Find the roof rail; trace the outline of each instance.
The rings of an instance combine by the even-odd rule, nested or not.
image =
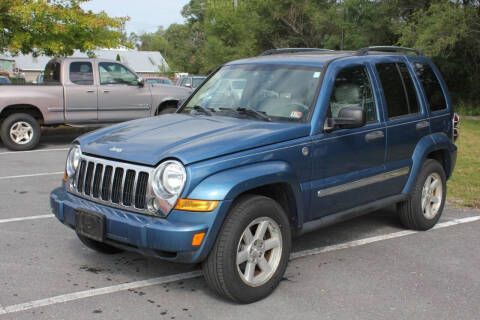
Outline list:
[[[278,49],[274,49],[268,50],[262,53],[261,56],[272,55],[276,54],[293,53],[312,52],[321,52],[334,51],[329,49],[315,48],[280,48]]]
[[[424,56],[424,52],[422,50],[411,48],[396,46],[372,46],[368,47],[362,48],[356,51],[357,55],[365,55],[369,53],[367,52],[374,51],[385,51],[389,52],[390,51],[394,52],[399,51],[407,51],[414,52],[419,56]]]

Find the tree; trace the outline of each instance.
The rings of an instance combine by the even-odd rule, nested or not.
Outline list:
[[[124,17],[118,18],[110,18],[105,12],[95,13],[83,10],[79,5],[90,0],[0,0],[0,51],[9,51],[15,54],[20,52],[24,54],[31,53],[35,55],[44,54],[50,56],[67,56],[72,54],[75,49],[89,53],[98,47],[113,48],[123,45],[129,46],[122,34],[123,27],[128,18]]]

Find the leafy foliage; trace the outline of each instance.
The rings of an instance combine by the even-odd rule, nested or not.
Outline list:
[[[0,52],[8,50],[13,53],[32,53],[36,55],[43,54],[50,56],[62,56],[71,55],[75,49],[90,53],[97,47],[110,48],[128,44],[123,37],[121,30],[128,18],[111,18],[104,12],[98,13],[86,12],[79,5],[90,0],[0,0]]]

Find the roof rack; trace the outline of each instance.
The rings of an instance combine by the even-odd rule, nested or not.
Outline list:
[[[396,46],[372,46],[368,47],[362,48],[357,51],[357,55],[365,55],[369,53],[367,52],[374,51],[385,51],[389,52],[390,51],[394,52],[401,51],[407,51],[414,52],[419,56],[424,56],[424,52],[422,50],[411,48]]]
[[[315,48],[280,48],[278,49],[274,49],[268,50],[262,53],[261,56],[271,55],[289,53],[293,53],[312,52],[322,52],[333,51],[329,49]]]

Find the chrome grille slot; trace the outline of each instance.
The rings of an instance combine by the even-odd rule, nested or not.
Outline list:
[[[78,196],[100,203],[115,207],[146,214],[149,214],[146,209],[146,204],[149,181],[153,168],[146,167],[118,162],[82,155],[79,166],[71,184],[67,189],[72,193]]]

